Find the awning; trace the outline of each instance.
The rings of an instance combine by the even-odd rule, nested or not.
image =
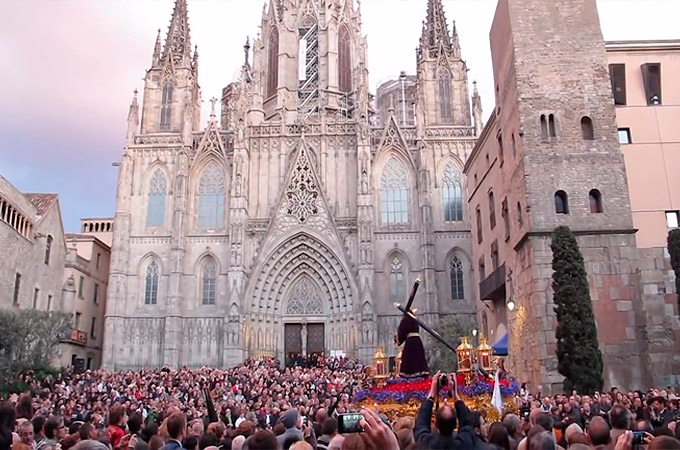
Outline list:
[[[502,334],[500,338],[492,345],[493,351],[495,355],[504,356],[508,355],[508,332]]]

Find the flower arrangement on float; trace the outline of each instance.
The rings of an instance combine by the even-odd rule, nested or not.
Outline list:
[[[354,396],[354,403],[362,407],[372,408],[377,404],[380,411],[392,419],[407,415],[415,415],[429,394],[432,381],[432,377],[407,379],[397,377],[399,360],[394,375],[390,376],[386,371],[386,357],[380,347],[374,356],[374,376],[375,386],[357,392]],[[480,346],[474,349],[464,337],[457,349],[459,364],[458,370],[455,376],[459,395],[470,409],[486,411],[488,419],[500,419],[500,414],[491,403],[495,384],[494,379],[489,376],[494,370],[491,359],[491,348],[482,337]],[[521,388],[516,381],[503,378],[499,381],[504,410],[512,411],[517,409],[515,399]],[[441,402],[453,402],[449,395],[450,384],[441,388],[439,396]],[[473,374],[473,359],[479,361],[479,366],[486,374],[479,373]]]

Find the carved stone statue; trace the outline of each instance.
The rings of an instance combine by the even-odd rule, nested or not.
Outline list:
[[[307,329],[307,324],[303,323],[301,331],[302,352],[302,356],[307,356],[307,338],[308,334]]]
[[[361,185],[362,193],[366,195],[369,191],[368,176],[366,170],[364,170],[363,172],[362,170],[361,181]]]
[[[238,198],[239,197],[241,196],[242,188],[242,183],[241,174],[237,172],[235,179],[235,194]]]

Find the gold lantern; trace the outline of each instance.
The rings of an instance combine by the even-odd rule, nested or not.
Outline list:
[[[491,357],[492,357],[493,350],[491,346],[487,343],[487,338],[482,335],[480,338],[481,343],[477,348],[477,355],[478,361],[481,367],[485,370],[489,371],[493,369]]]
[[[458,359],[458,371],[466,376],[466,378],[469,378],[471,370],[472,362],[472,355],[473,347],[469,344],[467,335],[461,338],[461,344],[457,347],[456,351]]]
[[[381,345],[376,351],[373,356],[374,380],[381,384],[389,377],[388,364],[388,358],[385,354]]]
[[[393,376],[398,377],[401,370],[402,355],[403,349],[404,348],[399,348],[399,351],[395,359],[395,372]]]

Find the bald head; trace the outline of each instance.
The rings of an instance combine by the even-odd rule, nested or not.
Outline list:
[[[319,424],[322,424],[328,417],[326,409],[322,408],[320,408],[316,411],[315,418],[315,422]]]
[[[235,437],[232,441],[231,446],[231,450],[242,450],[243,444],[245,443],[246,439],[243,435],[240,435]]]
[[[529,419],[532,424],[535,424],[536,422],[537,417],[541,415],[542,414],[542,410],[539,408],[536,408],[532,409],[529,415]]]
[[[517,436],[521,428],[521,421],[519,417],[515,414],[510,413],[506,414],[502,421],[503,425],[505,425],[508,431],[508,434],[514,437]]]
[[[570,442],[570,438],[575,434],[579,433],[583,433],[581,426],[575,423],[572,423],[566,428],[565,433],[565,437],[567,442]]]
[[[610,430],[609,426],[606,422],[602,417],[597,416],[592,418],[589,424],[588,431],[588,437],[590,441],[591,445],[596,446],[609,444],[610,440]]]

